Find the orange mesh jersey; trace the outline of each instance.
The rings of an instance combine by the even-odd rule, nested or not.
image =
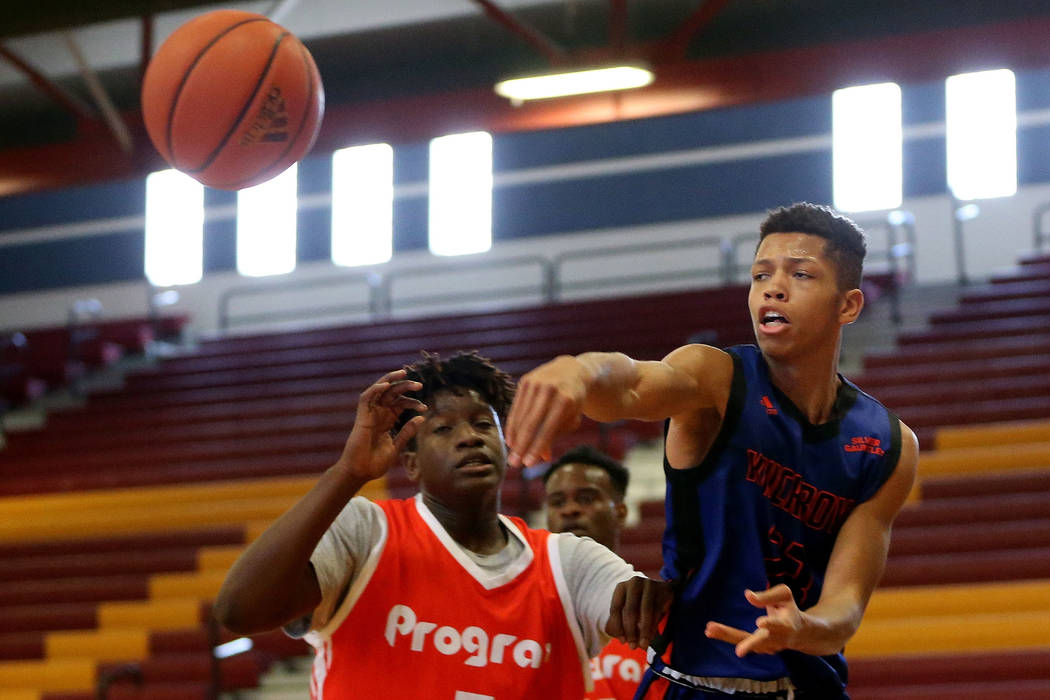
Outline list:
[[[419,499],[378,502],[385,516],[384,531],[360,569],[345,598],[328,624],[305,637],[317,649],[310,693],[315,700],[427,697],[432,700],[506,700],[530,698],[579,700],[590,685],[590,667],[568,590],[562,575],[556,535],[528,528],[522,520],[500,516],[509,534],[524,542],[525,550],[498,575],[488,574],[463,552]]]
[[[634,697],[643,673],[647,667],[646,652],[644,648],[633,649],[616,639],[612,639],[602,650],[599,656],[590,660],[594,689],[584,696],[585,700],[630,700]]]

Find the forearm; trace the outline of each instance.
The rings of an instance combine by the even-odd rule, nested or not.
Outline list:
[[[625,354],[614,352],[589,352],[574,357],[583,372],[587,392],[583,407],[584,415],[597,421],[610,421],[631,417],[636,404],[639,375],[636,362]]]
[[[327,470],[309,492],[265,530],[240,556],[228,574],[216,600],[214,609],[217,619],[225,626],[235,632],[249,634],[272,629],[308,613],[320,602],[320,590],[310,566],[310,557],[322,536],[347,503],[361,488],[367,480],[349,474],[337,465]]]

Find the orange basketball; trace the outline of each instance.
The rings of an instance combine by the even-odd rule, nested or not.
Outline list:
[[[275,176],[303,157],[312,145],[319,129],[324,106],[323,86],[311,54],[293,34],[259,14],[233,10],[219,10],[200,15],[178,28],[160,47],[147,67],[142,90],[143,115],[150,138],[162,156],[175,168],[212,187],[235,190],[258,184]]]

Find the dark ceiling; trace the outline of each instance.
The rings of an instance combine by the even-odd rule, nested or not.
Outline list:
[[[328,110],[319,148],[379,137],[394,141],[419,138],[456,127],[481,127],[500,131],[570,125],[824,92],[852,81],[934,79],[954,71],[985,67],[1050,68],[1050,0],[566,0],[514,11],[513,20],[545,37],[541,45],[482,12],[451,19],[306,40],[322,72]],[[74,163],[87,158],[97,165],[89,176],[98,179],[132,176],[158,164],[141,131],[138,98],[140,63],[101,73],[102,81],[135,134],[135,151],[122,154],[100,120],[75,113],[29,79],[0,91],[0,194],[77,183],[88,177]],[[618,56],[647,60],[658,75],[653,87],[632,96],[590,98],[512,108],[490,92],[495,79],[557,64],[594,63]],[[0,50],[4,38],[181,9],[222,5],[204,0],[8,0],[0,21]],[[53,82],[90,105],[81,79],[75,76]],[[477,9],[482,0],[462,0]]]

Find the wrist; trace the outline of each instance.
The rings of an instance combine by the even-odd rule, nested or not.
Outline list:
[[[372,480],[372,476],[360,473],[354,469],[353,465],[347,461],[341,458],[325,472],[323,478],[332,481],[334,485],[342,491],[348,492],[351,497],[363,488],[365,484]]]

